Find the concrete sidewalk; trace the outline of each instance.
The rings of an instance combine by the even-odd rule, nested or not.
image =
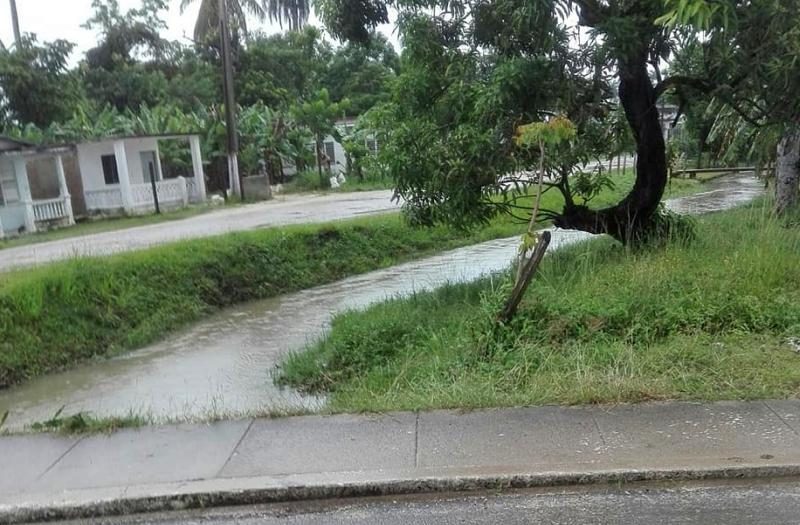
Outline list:
[[[194,507],[350,496],[625,481],[800,475],[800,400],[738,403],[728,402],[708,404],[674,403],[614,406],[518,408],[466,412],[440,411],[372,416],[343,415],[247,420],[210,424],[151,427],[106,435],[63,437],[44,435],[0,437],[0,523],[50,518],[79,517]]]

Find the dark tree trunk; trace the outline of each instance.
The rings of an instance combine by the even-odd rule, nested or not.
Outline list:
[[[782,215],[797,207],[800,200],[800,124],[786,130],[781,138],[777,148],[775,210],[777,214]]]
[[[614,206],[599,210],[593,210],[581,205],[566,206],[562,214],[554,220],[555,225],[562,228],[609,234],[623,243],[636,239],[652,225],[652,219],[657,210],[667,182],[666,150],[656,103],[656,93],[647,71],[646,51],[620,62],[619,71],[620,79],[619,96],[637,145],[636,179],[632,190],[624,199]]]

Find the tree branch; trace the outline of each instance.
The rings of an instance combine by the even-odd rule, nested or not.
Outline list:
[[[663,93],[670,89],[678,87],[690,87],[704,93],[711,93],[715,88],[715,86],[707,80],[697,77],[693,77],[682,75],[675,75],[666,78],[657,84],[654,89],[656,99],[660,98]]]

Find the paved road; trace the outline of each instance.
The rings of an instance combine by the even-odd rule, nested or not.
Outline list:
[[[78,256],[102,255],[139,249],[184,239],[212,236],[230,232],[301,223],[323,222],[398,210],[398,205],[391,201],[392,191],[372,191],[310,196],[286,196],[273,201],[220,210],[184,219],[128,229],[94,234],[28,245],[0,250],[0,272],[14,267],[27,266]]]
[[[89,522],[134,525],[149,523],[161,525],[333,525],[342,524],[357,525],[474,524],[479,525],[568,524],[700,524],[704,525],[797,524],[800,520],[800,481],[767,481],[753,483],[645,485],[612,488],[602,487],[539,490],[498,494],[476,494],[435,496],[288,504],[112,519]]]

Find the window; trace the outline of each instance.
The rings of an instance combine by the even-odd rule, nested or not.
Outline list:
[[[324,147],[325,145],[325,153],[328,159],[332,165],[336,163],[335,154],[335,147],[333,142],[325,142]]]
[[[17,183],[13,168],[10,164],[8,167],[0,167],[0,201],[4,205],[19,202],[19,192]]]
[[[101,158],[103,173],[106,185],[119,184],[119,175],[115,155],[103,155]]]
[[[377,141],[373,138],[368,138],[366,141],[366,146],[370,153],[372,154],[376,154],[378,150],[377,143]]]

